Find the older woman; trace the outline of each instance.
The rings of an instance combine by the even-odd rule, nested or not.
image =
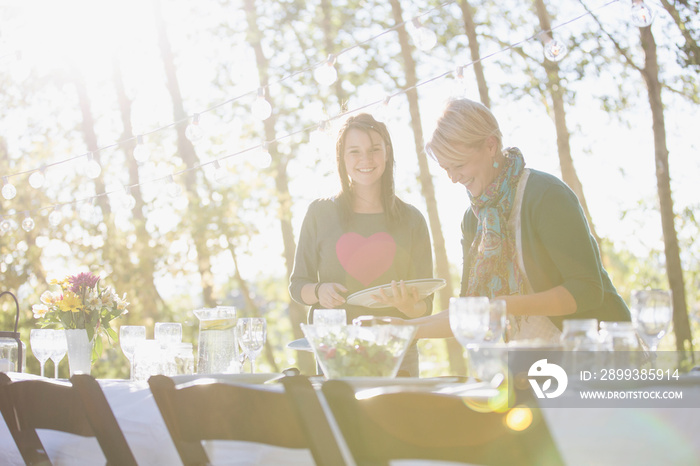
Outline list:
[[[630,320],[629,311],[602,265],[597,244],[591,235],[581,206],[575,194],[559,179],[546,173],[525,167],[524,155],[516,148],[502,148],[502,132],[493,114],[482,104],[466,99],[455,99],[448,103],[426,148],[429,154],[437,160],[453,182],[464,185],[471,202],[462,222],[463,270],[461,296],[483,296],[505,300],[511,322],[508,337],[512,339],[539,338],[555,342],[559,337],[562,320],[593,318],[609,321]],[[420,324],[419,337],[451,337],[447,312],[413,321]]]

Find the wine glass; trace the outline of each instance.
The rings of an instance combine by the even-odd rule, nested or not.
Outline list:
[[[334,309],[314,309],[313,314],[312,321],[314,325],[327,325],[329,326],[346,325],[347,321],[346,314],[346,310],[341,308]]]
[[[31,329],[30,334],[30,342],[32,351],[34,355],[38,360],[40,364],[40,373],[41,377],[44,377],[44,365],[51,355],[53,342],[53,329]]]
[[[506,326],[506,302],[501,299],[495,300],[489,302],[489,320],[488,329],[484,337],[484,342],[491,344],[497,344],[502,342]]]
[[[484,340],[489,328],[490,312],[489,299],[485,297],[454,297],[450,299],[449,310],[449,319],[450,327],[456,339],[467,349],[475,348]]]
[[[155,324],[154,331],[154,339],[160,343],[162,347],[166,348],[173,346],[182,342],[182,326],[180,323],[166,322],[159,322]]]
[[[67,352],[67,342],[66,337],[65,330],[60,329],[53,331],[53,340],[52,351],[50,357],[54,364],[54,378],[58,379],[59,365],[60,361],[64,358]]]
[[[652,290],[634,290],[631,294],[631,304],[630,309],[632,318],[635,328],[640,336],[649,347],[652,352],[656,352],[661,339],[668,333],[672,318],[672,296],[670,290],[650,289]]]
[[[250,361],[251,365],[250,373],[254,373],[255,369],[255,360],[262,351],[266,338],[266,318],[255,317],[251,318],[239,318],[236,327],[236,336],[239,344]]]
[[[146,330],[145,326],[140,326],[124,325],[120,327],[120,333],[119,340],[122,351],[129,361],[130,363],[130,380],[134,380],[134,354],[136,346],[139,342],[146,339]]]

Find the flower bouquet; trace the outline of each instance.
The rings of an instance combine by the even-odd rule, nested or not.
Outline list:
[[[112,320],[128,312],[127,308],[126,293],[120,299],[112,287],[100,288],[99,283],[100,277],[89,272],[66,277],[62,280],[52,280],[49,284],[60,286],[60,291],[56,292],[48,290],[40,296],[41,304],[35,304],[32,308],[34,315],[43,327],[55,325],[65,329],[86,329],[88,341],[94,341],[93,360],[99,357],[102,352],[102,339],[94,336],[106,335],[110,339],[117,340],[117,333],[109,326]]]

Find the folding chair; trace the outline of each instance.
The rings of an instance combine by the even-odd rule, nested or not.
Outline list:
[[[250,442],[295,449],[310,449],[316,465],[343,465],[340,453],[333,454],[331,443],[321,448],[318,443],[309,441],[304,427],[299,421],[291,398],[279,387],[272,386],[216,383],[197,384],[193,383],[177,386],[171,378],[160,375],[149,377],[149,386],[181,459],[185,466],[206,464],[210,462],[201,442],[205,440],[233,440]]]
[[[509,428],[506,419],[507,413],[488,412],[484,413],[471,410],[461,397],[427,392],[393,391],[366,398],[357,399],[352,385],[345,381],[330,380],[323,383],[322,391],[342,432],[357,465],[388,465],[390,460],[401,459],[438,460],[483,465],[558,465],[564,464],[543,420],[536,409],[531,410],[534,417],[529,427],[520,432]]]
[[[51,462],[37,434],[36,429],[46,429],[96,438],[105,456],[107,465],[137,466],[135,458],[97,381],[87,374],[75,375],[71,378],[72,385],[44,380],[28,380],[12,382],[4,372],[0,377],[0,408],[15,442],[26,464],[31,465],[50,465]]]

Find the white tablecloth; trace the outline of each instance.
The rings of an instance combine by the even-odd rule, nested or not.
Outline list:
[[[626,465],[700,465],[700,408],[669,409],[607,408],[591,409],[569,408],[549,408],[543,410],[545,418],[567,465],[621,466]],[[101,385],[139,465],[177,465],[181,462],[147,385],[115,380],[99,380]],[[311,455],[308,450],[294,450],[257,445],[244,442],[207,442],[206,449],[214,465],[314,465]],[[57,465],[87,465],[104,464],[104,457],[96,441],[92,439],[49,431],[40,431],[39,435],[52,461]],[[0,465],[22,465],[23,461],[4,422],[0,422]],[[424,461],[396,461],[391,464],[413,466],[430,464]],[[10,373],[13,380],[38,378],[34,375]]]

